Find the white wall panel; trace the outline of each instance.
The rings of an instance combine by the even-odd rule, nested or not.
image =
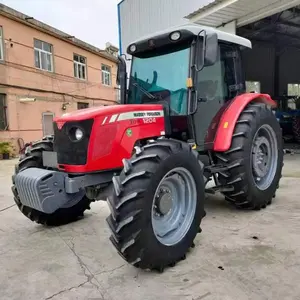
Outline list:
[[[183,17],[193,11],[198,9],[198,8],[207,4],[213,0],[190,0],[186,1],[178,0],[125,0],[119,4],[120,29],[122,52],[125,53],[127,47],[130,42],[143,36],[149,34],[165,29],[172,26],[183,24],[189,21]]]

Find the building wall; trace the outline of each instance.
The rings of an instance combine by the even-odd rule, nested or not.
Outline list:
[[[260,81],[261,85],[261,90],[263,93],[267,93],[274,96],[275,90],[274,86],[275,66],[275,47],[269,44],[254,42],[252,51],[251,49],[243,51],[243,59],[246,76],[246,80],[253,81]],[[287,48],[280,57],[279,64],[279,94],[282,95],[287,92],[287,87],[288,83],[300,83],[300,69],[294,66],[300,65],[300,50],[293,48]]]
[[[14,139],[21,138],[26,142],[41,138],[43,134],[42,114],[46,112],[52,112],[57,116],[77,109],[77,102],[87,102],[90,106],[115,104],[117,98],[116,87],[116,77],[117,67],[115,61],[107,59],[88,51],[84,50],[69,43],[30,27],[0,15],[0,26],[3,27],[5,60],[0,63],[0,93],[6,94],[7,111],[7,115],[9,130],[5,131],[0,131],[0,139]],[[53,50],[54,72],[49,72],[41,70],[35,68],[34,49],[34,38],[52,44]],[[83,80],[74,78],[74,74],[73,53],[86,57],[87,65],[87,80]],[[111,67],[111,86],[106,86],[102,84],[102,78],[101,65],[104,64]],[[35,102],[20,103],[20,99],[25,97],[36,98]],[[66,110],[62,110],[63,103],[69,103]]]
[[[259,81],[261,84],[261,91],[272,95],[274,91],[274,78],[275,56],[275,48],[263,43],[252,43],[252,49],[246,49],[242,52],[243,64],[246,76],[246,80],[253,81]]]
[[[287,84],[290,83],[296,83],[300,84],[300,68],[297,66],[300,66],[300,50],[295,48],[289,48],[282,54],[279,65],[280,75],[281,80],[280,81],[279,85],[279,89],[281,93],[286,93],[287,91]]]

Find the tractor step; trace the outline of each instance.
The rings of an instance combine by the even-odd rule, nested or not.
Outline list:
[[[220,165],[212,165],[210,166],[206,166],[204,170],[210,172],[212,174],[220,173],[224,173],[224,172],[228,171],[228,166]]]
[[[221,185],[205,189],[205,192],[209,194],[214,194],[218,193],[231,192],[235,189],[234,188],[233,186],[219,186]]]

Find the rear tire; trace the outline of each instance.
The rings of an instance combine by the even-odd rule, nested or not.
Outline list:
[[[236,125],[234,132],[230,149],[224,153],[215,153],[218,164],[222,164],[228,167],[228,171],[223,173],[219,173],[218,178],[221,184],[225,186],[233,186],[233,191],[228,192],[224,192],[225,199],[234,205],[239,208],[258,210],[265,207],[271,203],[276,191],[279,186],[283,164],[283,153],[282,132],[279,124],[271,110],[265,104],[253,103],[247,106],[241,114]],[[268,158],[264,158],[262,154],[266,148],[271,149]],[[260,136],[260,132],[265,132],[265,136]],[[258,174],[265,175],[260,177]]]
[[[119,253],[126,261],[139,268],[162,271],[166,266],[174,266],[178,261],[185,259],[186,253],[190,247],[194,247],[193,241],[198,232],[200,232],[200,223],[205,214],[204,211],[204,200],[205,196],[203,174],[201,166],[189,145],[181,142],[167,139],[162,139],[149,144],[142,148],[138,148],[137,151],[130,160],[124,160],[124,168],[120,175],[113,178],[114,190],[113,195],[107,199],[112,214],[106,219],[112,234],[110,240]],[[157,191],[161,181],[168,172],[178,170],[186,170],[192,177],[195,184],[195,197],[189,197],[194,199],[194,210],[190,210],[190,215],[186,214],[181,224],[179,224],[170,235],[174,237],[180,231],[181,225],[191,217],[190,225],[188,225],[185,233],[181,235],[179,240],[168,241],[163,239],[158,238],[153,216],[154,204],[158,196]],[[187,197],[181,195],[179,203],[185,202]],[[181,205],[172,207],[170,215]],[[181,186],[188,186],[186,180]],[[172,201],[173,201],[176,193],[172,194]],[[168,213],[162,217],[168,216]],[[185,195],[187,195],[187,189]]]
[[[85,197],[72,207],[68,208],[61,208],[51,214],[47,214],[36,210],[32,208],[25,206],[21,203],[16,187],[13,184],[12,191],[14,195],[14,200],[18,207],[21,212],[28,218],[36,223],[45,225],[50,226],[57,226],[67,224],[75,221],[82,217],[86,209],[90,209],[91,200]],[[20,159],[19,163],[15,166],[15,174],[16,174],[28,168],[44,168],[43,166],[42,151],[53,151],[53,138],[49,137],[46,137],[41,140],[35,143],[30,147],[27,150],[24,156]]]

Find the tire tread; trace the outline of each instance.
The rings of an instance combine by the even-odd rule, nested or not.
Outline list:
[[[168,139],[161,139],[157,141],[152,141],[139,149],[138,153],[131,158],[129,162],[125,161],[124,165],[131,166],[130,171],[122,172],[114,181],[114,193],[108,198],[109,206],[111,213],[106,220],[111,233],[111,241],[113,245],[122,258],[136,267],[144,269],[157,270],[158,268],[161,270],[170,265],[175,265],[177,261],[181,260],[182,255],[176,260],[164,258],[164,262],[160,261],[160,264],[153,264],[145,254],[145,250],[142,243],[138,242],[143,230],[140,226],[142,221],[145,216],[142,213],[144,209],[144,199],[150,180],[154,175],[161,162],[172,154],[183,150],[192,151],[190,146],[180,141]],[[187,248],[191,247],[188,244]]]
[[[263,116],[264,117],[270,117],[271,115],[275,118],[273,114],[264,103],[250,103],[241,114],[235,128],[233,135],[231,147],[229,150],[223,153],[216,153],[216,159],[218,163],[228,166],[228,172],[219,173],[218,176],[221,184],[226,185],[231,185],[235,188],[230,192],[224,192],[225,199],[237,207],[247,209],[260,209],[271,203],[272,199],[271,200],[267,198],[263,201],[259,201],[254,197],[250,196],[248,191],[250,187],[249,187],[244,168],[244,162],[246,155],[246,150],[244,146],[247,142],[249,129],[256,124],[256,120]],[[281,176],[281,168],[280,170],[280,178]]]

